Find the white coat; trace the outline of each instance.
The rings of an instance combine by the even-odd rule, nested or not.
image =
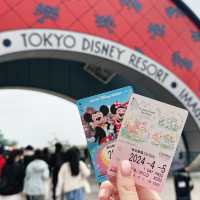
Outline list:
[[[46,182],[49,178],[49,171],[48,166],[46,162],[42,160],[36,159],[29,164],[26,169],[26,173],[24,183],[24,188],[23,192],[28,195],[34,195],[32,196],[39,195],[45,195],[46,187]]]

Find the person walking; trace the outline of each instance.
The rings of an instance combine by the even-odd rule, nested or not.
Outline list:
[[[3,154],[4,154],[4,148],[1,144],[0,147],[0,178],[1,180],[2,170],[3,169],[5,164],[6,164],[6,160]]]
[[[55,146],[55,151],[52,155],[50,159],[50,169],[52,177],[53,191],[53,199],[55,200],[56,198],[56,194],[55,196],[56,190],[56,189],[58,173],[60,169],[60,168],[64,161],[63,160],[63,147],[61,143],[56,143]]]
[[[0,183],[0,199],[3,200],[22,200],[22,195],[24,176],[24,169],[23,165],[19,162],[20,160],[21,155],[20,151],[16,150],[15,150],[10,153],[8,158],[4,167],[3,167],[1,180]]]
[[[48,180],[49,176],[49,171],[47,163],[43,160],[42,159],[42,153],[40,150],[36,150],[34,156],[33,161],[29,163],[29,164],[26,169],[26,173],[24,183],[24,188],[23,192],[24,192],[27,198],[27,200],[45,200],[46,187],[45,189],[46,180]]]
[[[34,154],[34,148],[30,145],[28,145],[24,150],[24,159],[23,159],[25,170],[26,168],[31,161],[33,160]]]
[[[85,193],[84,189],[85,185],[85,178],[89,176],[90,174],[90,170],[89,170],[84,162],[80,160],[80,152],[78,148],[76,147],[71,147],[67,152],[65,156],[67,161],[62,165],[58,175],[58,181],[56,189],[56,199],[62,199],[62,197],[66,200],[85,200]]]
[[[52,181],[50,176],[45,182],[45,200],[52,200],[51,196],[52,197],[53,196],[52,189]],[[49,150],[48,147],[45,147],[42,151],[44,161],[48,164],[49,169],[50,171],[50,161],[51,155]]]

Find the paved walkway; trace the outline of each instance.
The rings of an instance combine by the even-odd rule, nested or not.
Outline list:
[[[176,200],[174,187],[173,178],[171,177],[167,179],[167,182],[163,192],[159,194],[161,195],[162,200]],[[190,200],[200,200],[200,173],[196,173],[192,174],[192,181],[194,185],[194,188],[192,192],[192,199]],[[92,191],[92,193],[91,194],[87,196],[87,200],[97,200],[98,187],[97,186],[95,182],[94,178],[91,178],[90,180]]]

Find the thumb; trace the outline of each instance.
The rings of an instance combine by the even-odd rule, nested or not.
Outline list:
[[[120,166],[118,170],[117,177],[117,186],[119,194],[120,200],[139,200],[135,184],[133,175],[132,174],[131,165],[129,161],[122,161]]]

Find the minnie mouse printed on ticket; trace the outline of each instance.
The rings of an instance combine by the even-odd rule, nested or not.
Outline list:
[[[95,171],[96,179],[99,183],[107,179],[107,169],[109,165],[113,151],[115,143],[114,142],[118,135],[121,125],[124,116],[127,108],[129,99],[133,91],[131,86],[121,88],[94,96],[82,99],[77,102],[78,108],[80,113],[82,124],[84,129],[91,158]]]

